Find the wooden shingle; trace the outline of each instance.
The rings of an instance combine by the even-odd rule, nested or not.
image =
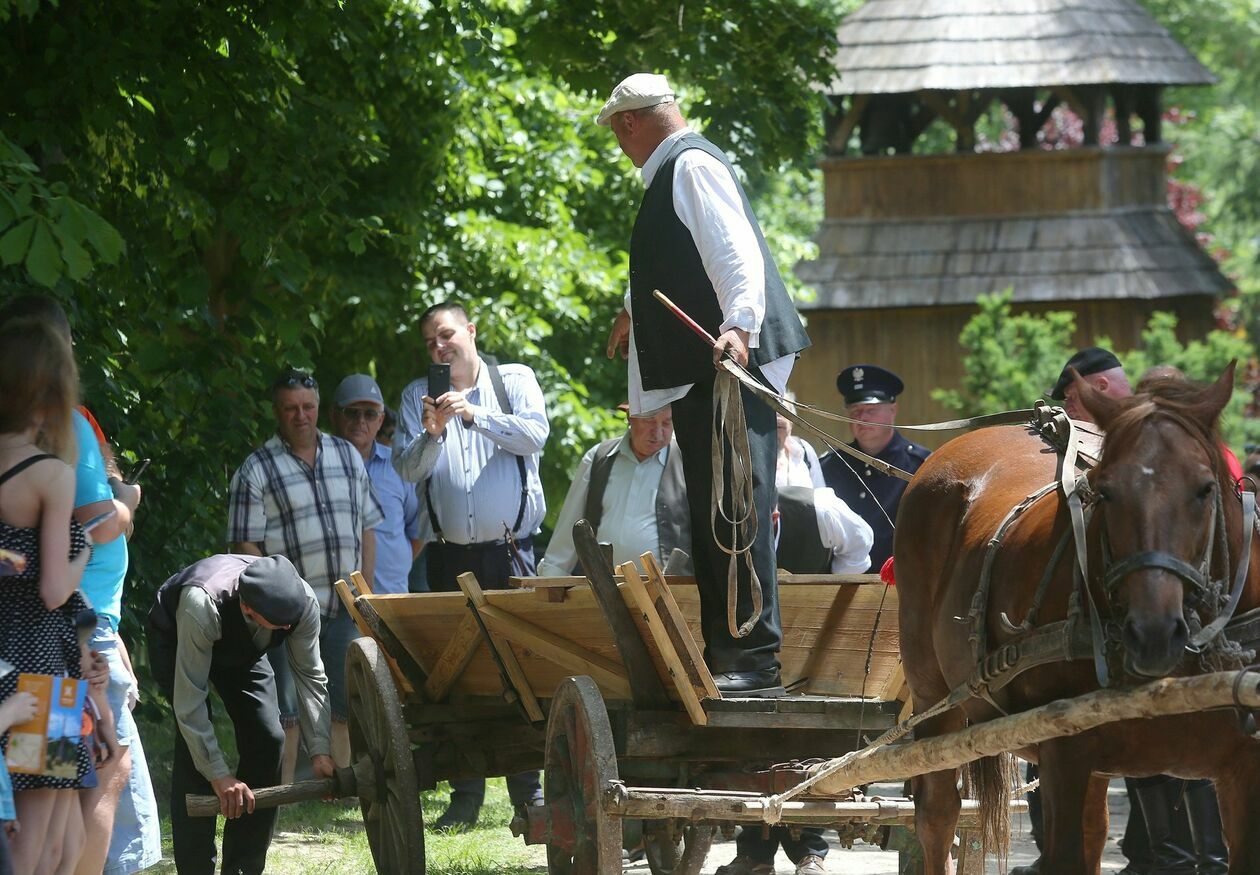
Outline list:
[[[824,90],[835,95],[912,93],[918,91],[1121,84],[1187,85],[1212,83],[1214,77],[1134,0],[871,0],[845,18],[837,32],[836,77]]]

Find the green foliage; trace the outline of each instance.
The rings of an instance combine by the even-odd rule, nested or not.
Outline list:
[[[979,297],[979,312],[969,320],[960,336],[966,372],[961,391],[933,389],[932,398],[964,417],[1028,407],[1054,384],[1073,351],[1074,315],[1069,312],[1048,312],[1038,315],[1012,312],[1010,291]],[[1246,443],[1260,438],[1260,424],[1244,415],[1251,395],[1246,389],[1247,373],[1257,357],[1255,346],[1242,332],[1211,331],[1202,339],[1184,343],[1176,337],[1177,317],[1169,312],[1155,312],[1141,335],[1141,348],[1130,351],[1114,350],[1135,388],[1146,371],[1156,365],[1173,365],[1189,379],[1204,382],[1216,381],[1230,361],[1237,361],[1236,390],[1222,416],[1221,427],[1226,442],[1238,453]],[[1114,349],[1108,337],[1095,338],[1095,345]]]
[[[1224,267],[1236,281],[1242,296],[1243,314],[1252,337],[1260,325],[1260,191],[1260,43],[1260,20],[1253,0],[1142,0],[1143,5],[1219,78],[1219,82],[1209,87],[1176,89],[1166,96],[1166,105],[1179,108],[1185,123],[1165,127],[1166,135],[1185,158],[1176,175],[1196,185],[1208,196],[1202,208],[1208,219],[1201,230],[1211,234],[1224,259]]]
[[[1075,316],[1072,312],[1058,311],[1037,315],[1011,312],[1012,291],[1008,289],[1001,293],[978,296],[979,312],[968,321],[960,336],[960,344],[965,351],[964,360],[965,374],[962,390],[933,389],[933,399],[963,416],[970,416],[1026,407],[1053,385],[1072,350],[1071,342],[1075,327]]]
[[[344,4],[289,0],[258,4],[87,3],[0,0],[0,286],[0,297],[42,284],[66,305],[74,327],[86,399],[124,456],[153,456],[135,539],[125,629],[133,634],[153,587],[184,563],[224,546],[226,491],[231,472],[273,428],[264,388],[283,364],[313,367],[327,394],[346,372],[372,372],[392,400],[427,366],[415,319],[426,306],[445,297],[463,300],[474,314],[485,350],[536,368],[553,424],[541,471],[554,515],[583,450],[623,426],[610,411],[625,395],[624,364],[604,358],[603,344],[627,283],[627,241],[642,185],[609,131],[592,123],[605,95],[622,75],[640,69],[662,69],[677,84],[686,114],[738,157],[787,274],[814,229],[805,192],[821,127],[821,96],[808,85],[825,70],[837,15],[831,2],[712,0],[680,7],[677,3],[369,0]]]

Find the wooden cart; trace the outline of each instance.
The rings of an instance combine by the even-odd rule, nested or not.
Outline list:
[[[906,705],[898,651],[895,592],[873,575],[780,577],[783,678],[792,695],[779,699],[721,698],[701,657],[698,595],[693,580],[665,577],[650,555],[644,557],[645,576],[631,562],[615,573],[587,529],[576,538],[588,577],[514,580],[519,589],[484,592],[472,574],[460,578],[461,594],[373,595],[358,578],[357,592],[339,582],[339,594],[366,636],[352,643],[347,668],[351,745],[366,830],[380,872],[424,873],[423,827],[418,793],[444,779],[496,776],[543,768],[545,803],[512,824],[527,842],[546,844],[551,873],[620,873],[623,824],[600,800],[615,780],[662,788],[716,788],[764,792],[773,789],[751,772],[778,762],[777,780],[790,780],[795,762],[853,751],[895,723]],[[653,872],[698,873],[714,828],[672,813],[644,823],[644,840]],[[906,809],[887,804],[818,821],[842,826],[842,837],[873,839],[881,826],[906,823]]]

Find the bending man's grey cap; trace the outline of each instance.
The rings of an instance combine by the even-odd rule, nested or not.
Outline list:
[[[307,589],[304,582],[289,559],[279,554],[257,559],[248,565],[239,576],[239,596],[246,604],[270,623],[279,626],[296,626],[307,607]]]

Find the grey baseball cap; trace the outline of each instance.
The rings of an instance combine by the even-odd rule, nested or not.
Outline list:
[[[373,378],[365,374],[352,374],[343,379],[337,388],[334,397],[334,402],[337,406],[342,407],[359,402],[369,402],[385,407],[383,396],[379,387]]]

